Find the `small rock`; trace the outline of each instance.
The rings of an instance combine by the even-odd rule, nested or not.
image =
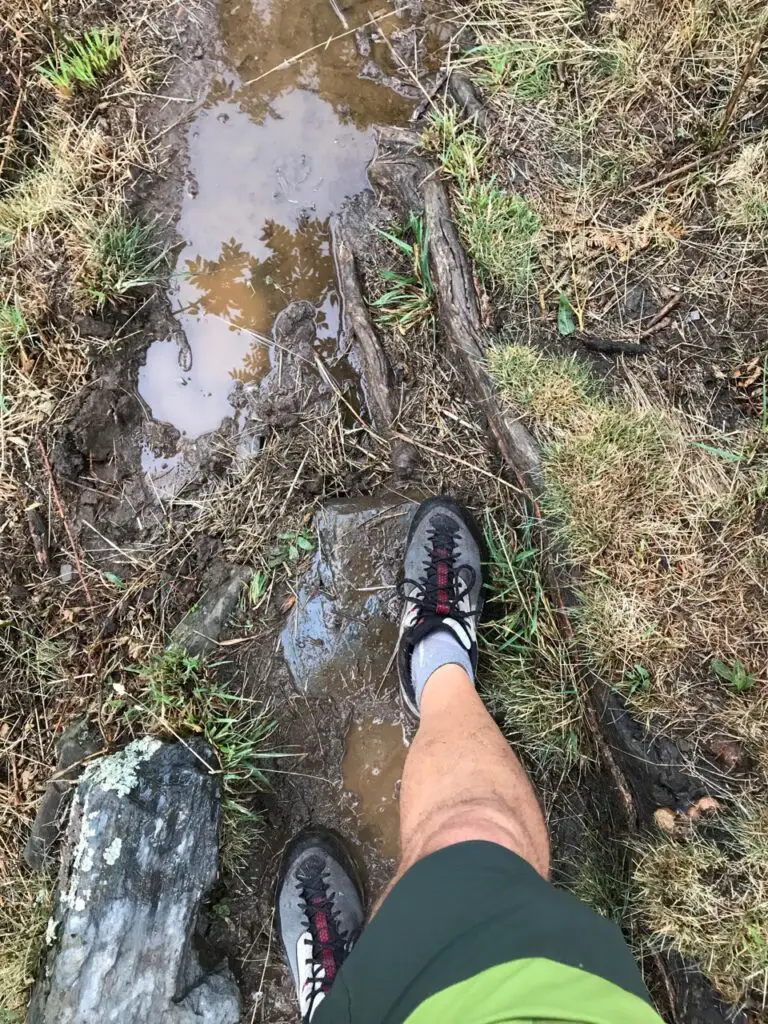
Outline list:
[[[626,315],[632,317],[638,317],[648,312],[648,295],[645,289],[640,285],[631,285],[626,289],[623,306]]]
[[[75,568],[70,562],[63,562],[60,567],[59,572],[59,580],[64,585],[69,585],[75,579]]]
[[[85,759],[96,753],[100,748],[100,739],[85,718],[72,723],[62,734],[56,744],[57,758],[57,779],[49,783],[40,804],[23,852],[23,858],[32,870],[42,870],[48,854],[60,833],[62,812],[72,789],[72,782],[83,772]]]
[[[372,48],[371,38],[365,28],[360,27],[355,32],[355,41],[356,47],[360,56],[366,58],[370,56]]]
[[[687,816],[681,812],[676,811],[670,808],[658,808],[654,813],[654,819],[658,828],[667,835],[673,837],[678,837],[686,832],[691,823]]]
[[[723,805],[713,797],[709,796],[705,796],[700,798],[691,805],[686,812],[688,817],[692,821],[698,821],[702,818],[712,817],[723,810]]]
[[[281,633],[283,653],[295,687],[301,693],[321,692],[333,677],[360,678],[363,672],[383,681],[397,636],[396,618],[399,605],[396,589],[396,568],[400,563],[411,516],[417,505],[413,501],[384,496],[374,499],[346,499],[327,503],[317,515],[315,523],[318,539],[318,550],[311,568],[300,583],[295,604]]]
[[[214,649],[227,622],[235,610],[244,585],[251,579],[252,570],[242,567],[232,567],[221,584],[205,593],[199,602],[182,620],[171,633],[171,645],[182,648],[191,656],[195,656],[207,653]]]

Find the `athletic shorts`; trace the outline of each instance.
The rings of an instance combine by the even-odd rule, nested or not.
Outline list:
[[[652,1005],[637,967],[619,929],[570,894],[555,888],[522,859],[499,845],[474,840],[442,849],[414,865],[392,890],[341,969],[330,992],[317,1009],[312,1024],[518,1024],[564,1022],[571,1024],[663,1024]]]

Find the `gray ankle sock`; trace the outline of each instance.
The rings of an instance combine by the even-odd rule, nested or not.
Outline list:
[[[414,648],[411,659],[411,681],[414,689],[416,704],[420,706],[422,693],[429,678],[438,668],[448,664],[456,664],[463,668],[469,677],[474,683],[474,674],[469,653],[455,636],[446,629],[438,629],[419,641]]]

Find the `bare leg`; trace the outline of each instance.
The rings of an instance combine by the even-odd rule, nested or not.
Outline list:
[[[517,853],[546,878],[549,871],[549,846],[547,830],[538,800],[524,769],[489,714],[469,678],[460,666],[449,664],[438,669],[428,680],[422,697],[420,725],[406,761],[400,797],[401,859],[393,884],[417,861],[444,847],[469,840],[487,840]]]

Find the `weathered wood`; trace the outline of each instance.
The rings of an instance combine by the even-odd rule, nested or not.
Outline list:
[[[338,283],[342,298],[344,332],[348,339],[357,341],[357,352],[362,364],[362,385],[372,425],[377,434],[390,442],[392,468],[398,477],[409,477],[418,459],[415,447],[401,438],[393,437],[401,401],[401,389],[397,384],[391,362],[375,331],[360,281],[358,266],[361,245],[367,245],[372,230],[367,220],[372,216],[370,192],[366,192],[347,201],[334,223],[334,247]]]
[[[214,766],[212,751],[199,741],[169,744],[143,738],[118,753],[95,761],[84,772],[72,803],[68,835],[47,940],[47,955],[36,982],[27,1020],[33,1024],[237,1024],[241,1005],[236,984],[226,965],[208,973],[201,965],[194,935],[199,906],[217,874],[220,795],[218,779],[206,765]]]
[[[344,323],[347,335],[354,334],[363,365],[363,383],[366,399],[374,428],[385,438],[389,432],[397,414],[396,388],[394,374],[389,360],[375,333],[362,292],[356,267],[353,247],[344,222],[340,219],[335,235],[335,247],[339,286],[342,294]]]

